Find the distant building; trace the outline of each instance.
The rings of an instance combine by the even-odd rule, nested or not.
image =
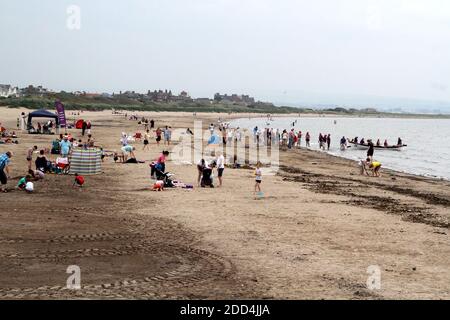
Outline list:
[[[254,98],[249,96],[250,95],[241,95],[235,94],[229,95],[227,94],[223,95],[217,92],[214,96],[214,100],[218,102],[229,103],[236,103],[240,104],[242,103],[248,105],[256,103]]]
[[[83,96],[86,97],[91,98],[100,97],[101,95],[102,94],[94,93],[89,93],[83,92]]]
[[[212,100],[208,98],[196,98],[198,99],[194,99],[194,102],[202,104],[211,104],[212,102]]]
[[[154,102],[166,103],[171,102],[190,102],[193,100],[192,99],[186,91],[182,91],[179,95],[173,95],[172,91],[167,89],[165,90],[153,90],[155,91],[148,90],[147,94],[143,98]]]
[[[6,85],[0,84],[0,97],[18,97],[20,93],[18,87],[13,87],[10,85]]]

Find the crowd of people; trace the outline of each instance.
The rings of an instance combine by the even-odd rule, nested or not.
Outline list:
[[[387,139],[385,139],[383,144],[382,144],[380,139],[377,139],[375,146],[380,147],[401,146],[399,147],[404,146],[403,140],[399,137],[396,145],[391,145],[389,144]],[[352,138],[354,139],[349,140],[349,142],[360,145],[367,146],[365,145],[370,145],[370,143],[373,143],[371,139],[367,139],[367,140],[364,138],[359,139],[359,137]]]
[[[56,127],[55,123],[51,120],[48,120],[48,121],[41,124],[41,122],[37,122],[37,126],[36,127],[31,123],[29,123],[29,125],[28,132],[32,134],[53,134],[53,131]]]
[[[36,145],[29,147],[26,151],[26,160],[27,168],[22,171],[27,173],[19,179],[16,189],[25,191],[29,193],[34,192],[34,186],[33,182],[43,180],[48,173],[60,173],[60,167],[57,162],[60,159],[65,160],[68,165],[68,159],[73,150],[77,148],[86,149],[96,147],[94,139],[91,132],[91,125],[88,120],[83,126],[82,137],[77,140],[70,134],[60,134],[59,137],[53,140],[51,148],[40,148]],[[14,155],[10,150],[0,155],[0,176],[1,192],[8,192],[6,185],[11,178],[10,173],[11,159]],[[76,175],[76,186],[81,186],[79,182],[84,179],[81,175]],[[2,130],[2,138],[9,135],[7,130]],[[49,157],[50,154],[57,155],[56,159],[52,161]],[[55,124],[47,123],[44,129],[50,128]],[[82,138],[86,132],[88,138]],[[104,158],[102,150],[102,160]],[[40,132],[45,134],[45,131]],[[14,133],[16,139],[17,137]],[[38,124],[39,131],[39,123]]]
[[[143,135],[138,132],[131,136],[123,132],[120,141],[121,147],[120,152],[113,151],[114,161],[124,163],[144,163],[136,159],[136,147],[133,142],[143,142],[142,151],[150,150],[150,143],[153,139],[158,147],[163,140],[164,147],[171,147],[172,131],[171,126],[155,127],[155,120],[133,115],[129,119],[138,122],[144,129]],[[281,130],[266,127],[263,131],[257,125],[251,131],[254,144],[270,146],[277,145],[283,149],[301,148],[302,144],[307,148],[311,148],[311,132],[304,133],[294,128]],[[47,172],[52,172],[52,163],[47,156],[49,152],[46,148],[39,149],[36,145],[27,149],[26,159],[27,163],[27,174],[20,179],[17,189],[32,192],[30,183],[35,180],[42,180]],[[196,165],[198,173],[197,182],[197,187],[222,187],[224,182],[224,175],[226,164],[224,153],[220,151],[210,159],[201,159]],[[77,148],[87,149],[97,147],[92,134],[90,121],[83,121],[81,139],[76,139],[70,134],[61,135],[53,141],[50,153],[57,155],[62,158],[68,158],[72,151]],[[349,142],[368,145],[367,158],[360,162],[361,174],[368,174],[370,170],[373,176],[380,176],[381,162],[374,160],[374,146],[381,146],[380,140],[375,144],[370,140],[355,138],[350,140],[343,136],[340,141],[341,150],[347,149]],[[231,127],[229,122],[224,122],[219,119],[218,125],[210,124],[209,129],[211,136],[217,133],[222,135],[221,141],[223,146],[233,141],[241,141],[246,134],[246,130],[238,127]],[[152,177],[156,180],[165,179],[167,159],[170,155],[169,151],[163,150],[155,161],[150,164]],[[3,188],[10,178],[9,168],[13,152],[6,152],[0,156],[0,177],[3,192],[7,189]],[[330,150],[332,141],[331,134],[318,133],[318,145],[320,150]],[[262,171],[262,165],[259,161],[255,169],[255,182],[254,191],[255,195],[261,193]],[[235,154],[230,168],[240,168],[238,160]],[[2,137],[8,134],[6,130],[2,128]],[[186,134],[194,135],[191,130],[187,128]],[[106,155],[102,148],[102,162]],[[403,141],[399,138],[398,145],[403,145]],[[83,177],[76,179],[82,181]],[[387,140],[383,144],[387,146]],[[74,184],[80,186],[79,182]]]
[[[2,123],[0,123],[0,144],[17,144],[19,143],[17,139],[18,137],[15,131],[11,131],[2,126]]]

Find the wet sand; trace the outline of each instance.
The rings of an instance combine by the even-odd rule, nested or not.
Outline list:
[[[142,151],[142,145],[137,143],[137,158],[148,163],[133,165],[116,164],[109,158],[105,159],[102,175],[86,177],[86,187],[81,191],[71,188],[73,176],[47,175],[45,181],[36,183],[36,192],[31,195],[16,191],[0,195],[0,298],[21,299],[73,298],[212,299],[226,298],[323,299],[448,299],[450,295],[450,244],[449,240],[450,204],[450,182],[437,180],[385,170],[381,178],[360,176],[358,166],[352,161],[305,149],[280,152],[281,167],[277,175],[263,177],[264,199],[254,200],[252,191],[254,182],[253,170],[225,169],[223,188],[186,190],[178,189],[155,192],[149,191],[150,184],[148,164],[165,148],[151,140],[150,151]],[[137,132],[138,123],[107,112],[85,112],[80,116],[92,121],[94,139],[107,150],[119,150],[120,132]],[[26,168],[25,153],[29,146],[49,147],[53,137],[19,134],[20,145],[0,145],[0,151],[13,150],[12,176],[16,178],[8,186],[13,187]],[[186,113],[138,113],[156,120],[156,126],[170,125],[174,128],[193,128],[194,115]],[[194,165],[178,165],[169,160],[167,167],[179,180],[196,185],[197,170]],[[68,265],[80,265],[82,290],[72,291],[65,289]],[[381,272],[381,290],[370,290],[366,287],[368,266],[379,265]],[[16,118],[22,110],[0,108],[0,123],[11,129],[16,127]],[[197,114],[206,126],[220,117],[224,119],[243,115]],[[76,138],[81,134],[78,130],[70,130]]]

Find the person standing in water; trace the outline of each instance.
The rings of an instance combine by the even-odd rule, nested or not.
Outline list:
[[[306,143],[306,147],[309,148],[310,146],[310,136],[309,132],[307,132],[305,138]]]
[[[331,138],[331,134],[328,134],[326,138],[327,145],[327,149],[328,151],[330,150]]]
[[[368,157],[371,161],[373,159],[374,151],[374,145],[372,141],[372,140],[369,139],[368,142],[369,148],[367,152],[367,159]]]
[[[340,149],[343,151],[347,149],[347,138],[346,140],[345,136],[343,136],[340,141]]]

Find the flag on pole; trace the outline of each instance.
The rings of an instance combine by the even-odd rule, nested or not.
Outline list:
[[[58,117],[60,127],[64,127],[65,128],[67,124],[66,121],[65,109],[63,103],[62,105],[61,101],[57,100],[55,103],[55,106]]]

